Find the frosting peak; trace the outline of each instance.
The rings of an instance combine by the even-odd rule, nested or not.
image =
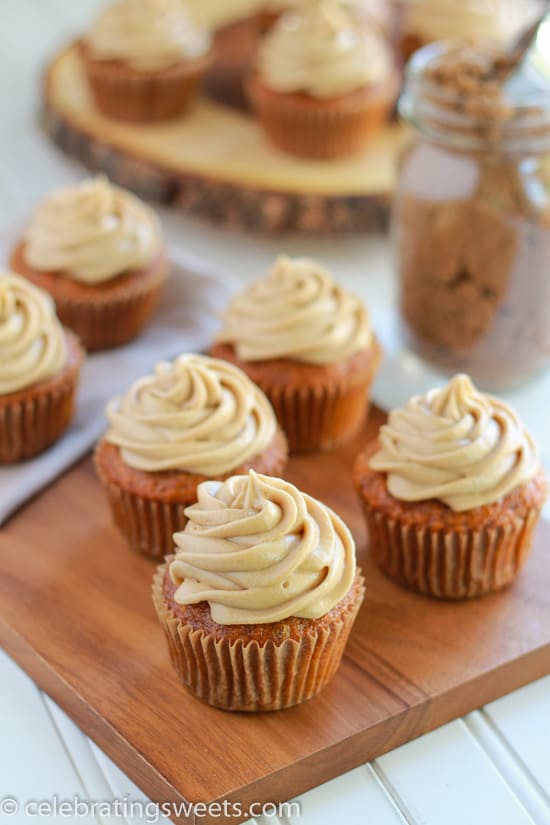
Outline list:
[[[258,68],[261,79],[272,90],[283,93],[306,93],[318,98],[331,98],[382,82],[392,73],[392,62],[391,51],[379,32],[356,23],[351,15],[335,1],[325,0],[321,4],[308,2],[300,12],[286,14],[278,21],[260,46],[258,57]]]
[[[56,316],[54,302],[47,293],[36,287],[27,280],[15,274],[4,272],[0,274],[0,395],[8,394],[36,384],[53,376],[63,368],[67,358],[67,347],[63,329]]]
[[[206,54],[210,47],[210,38],[206,30],[198,26],[190,16],[182,0],[117,0],[101,12],[88,38],[88,44],[95,59],[104,60],[122,60],[136,70],[145,72],[165,69],[183,60],[194,60]]]
[[[163,362],[157,364],[154,374],[136,381],[125,396],[110,403],[106,411],[111,426],[106,435],[108,441],[120,447],[123,460],[131,467],[147,471],[177,470],[211,476],[223,475],[263,452],[274,438],[277,426],[274,413],[266,397],[240,369],[226,362],[199,355],[180,355],[173,363]]]
[[[26,232],[24,253],[26,261],[34,270],[61,272],[78,281],[88,284],[102,283],[128,271],[140,268],[150,263],[161,248],[161,233],[159,224],[153,211],[130,192],[113,185],[103,175],[55,192],[38,207]]]
[[[282,256],[277,261],[268,276],[253,283],[233,298],[223,316],[223,328],[217,336],[217,341],[233,344],[238,357],[245,361],[265,360],[282,357],[313,364],[329,364],[350,357],[354,354],[369,347],[372,338],[367,310],[359,300],[336,284],[327,270],[315,262],[307,259],[292,259]]]
[[[405,408],[390,413],[388,424],[380,429],[380,450],[371,458],[370,465],[374,470],[386,472],[388,489],[393,496],[404,501],[440,500],[456,511],[462,511],[492,503],[533,478],[539,470],[539,458],[534,442],[513,410],[499,399],[479,393],[467,375],[456,375],[445,388],[433,390],[426,395],[413,397]]]
[[[246,475],[234,476],[223,482],[208,481],[198,486],[198,502],[184,511],[189,520],[183,532],[175,533],[176,556],[170,567],[170,574],[177,587],[174,600],[181,605],[209,602],[212,619],[220,624],[251,624],[276,622],[292,616],[313,619],[321,617],[342,600],[352,585],[355,575],[355,546],[350,532],[338,516],[323,504],[301,492],[289,482],[251,472]]]

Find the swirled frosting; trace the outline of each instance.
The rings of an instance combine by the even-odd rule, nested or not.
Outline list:
[[[260,11],[265,4],[265,0],[186,0],[186,4],[193,18],[209,29],[216,29],[243,19],[247,19]]]
[[[344,8],[330,2],[309,4],[301,13],[283,15],[263,41],[258,54],[258,69],[261,80],[268,88],[281,93],[305,93],[317,98],[331,98],[384,81],[392,73],[392,59],[390,50],[383,38],[376,30],[359,26]]]
[[[121,60],[134,69],[145,72],[165,69],[183,60],[194,60],[206,54],[210,47],[210,35],[191,18],[182,0],[117,0],[102,11],[86,41],[95,60]]]
[[[281,357],[310,364],[325,365],[345,359],[369,347],[372,337],[367,310],[360,300],[337,285],[327,271],[316,262],[306,259],[291,259],[281,256],[267,277],[255,282],[233,297],[223,316],[223,327],[216,337],[217,342],[232,344],[239,358],[245,361],[265,360]]]
[[[427,41],[444,40],[454,38],[474,38],[478,40],[487,39],[505,42],[511,38],[524,27],[528,26],[534,10],[527,4],[513,0],[410,0],[406,3],[405,30],[420,36]]]
[[[495,502],[535,476],[540,466],[537,450],[533,441],[513,410],[501,400],[479,393],[467,375],[457,375],[442,389],[433,390],[426,395],[413,397],[405,408],[390,412],[388,424],[380,429],[380,450],[370,459],[370,468],[387,473],[387,489],[396,498],[406,501],[439,500],[455,511],[463,511]]]
[[[61,272],[75,280],[88,284],[99,284],[131,270],[140,268],[149,264],[162,247],[161,230],[154,212],[133,194],[111,184],[103,175],[55,192],[38,207],[26,232],[24,254],[25,260],[34,270]]]
[[[0,394],[4,395],[32,386],[53,376],[63,368],[67,359],[67,346],[63,329],[56,316],[54,302],[46,292],[36,287],[27,280],[15,274],[3,272],[0,275]]]
[[[213,476],[227,473],[265,450],[273,439],[277,427],[274,413],[266,397],[241,370],[227,362],[199,355],[180,355],[172,363],[164,362],[157,364],[154,373],[135,382],[127,394],[108,405],[107,413],[111,425],[105,439],[121,448],[122,457],[126,464],[139,470],[152,471],[176,470]]]
[[[313,619],[323,616],[344,598],[352,585],[355,575],[355,547],[351,533],[339,517],[327,507],[287,482],[251,472],[247,475],[234,476],[223,482],[205,482],[198,487],[198,502],[185,510],[189,520],[183,532],[175,533],[176,557],[170,566],[170,574],[177,587],[174,600],[181,605],[209,602],[212,620],[223,625],[268,623],[279,621],[292,616]]]

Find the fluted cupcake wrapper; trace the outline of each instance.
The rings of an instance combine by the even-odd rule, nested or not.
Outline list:
[[[151,316],[158,302],[162,288],[166,279],[166,272],[164,268],[159,270],[155,277],[147,277],[143,282],[129,285],[127,289],[119,289],[116,294],[100,295],[96,298],[81,301],[57,295],[55,297],[57,314],[63,324],[76,332],[88,352],[109,349],[123,345],[138,336]]]
[[[264,130],[275,145],[290,153],[305,157],[323,159],[334,158],[354,153],[361,149],[365,141],[388,117],[394,103],[395,95],[390,85],[388,93],[370,96],[366,94],[348,95],[330,102],[310,98],[303,100],[298,96],[272,93],[253,78],[249,86],[249,94]]]
[[[187,522],[184,512],[185,508],[193,503],[194,490],[190,489],[190,500],[170,503],[159,500],[145,498],[123,489],[107,478],[102,471],[100,464],[96,461],[96,468],[105,490],[113,521],[133,549],[153,559],[162,560],[166,554],[171,553],[174,547],[173,533],[183,530]]]
[[[114,119],[138,123],[156,122],[176,117],[184,112],[197,93],[210,62],[210,57],[190,63],[182,64],[163,71],[149,74],[120,70],[109,61],[89,60],[83,48],[84,61],[88,79],[96,105],[103,114]]]
[[[167,640],[170,657],[180,679],[196,697],[209,704],[225,710],[254,712],[278,710],[291,707],[312,698],[324,688],[338,669],[350,631],[362,601],[363,585],[361,577],[361,595],[351,604],[348,612],[330,626],[304,633],[299,641],[289,638],[278,644],[269,640],[261,645],[255,640],[244,642],[215,637],[205,631],[188,626],[172,612],[164,597],[163,585],[167,564],[158,568],[153,583],[153,601]]]
[[[45,388],[44,392],[30,393],[26,399],[22,393],[18,400],[10,401],[8,396],[0,400],[0,464],[13,463],[31,458],[41,453],[54,444],[68,427],[74,415],[75,397],[78,381],[78,376],[83,356],[80,349],[73,365],[66,369],[66,375],[50,389]]]
[[[369,550],[381,570],[407,588],[428,596],[444,599],[469,599],[501,589],[512,582],[526,561],[532,545],[533,533],[541,512],[540,508],[531,508],[525,517],[515,519],[504,527],[482,527],[475,529],[452,531],[408,524],[364,506],[369,538]]]

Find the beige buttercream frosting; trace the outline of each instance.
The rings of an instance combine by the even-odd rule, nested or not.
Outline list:
[[[392,73],[392,52],[381,34],[374,29],[359,25],[345,9],[336,3],[326,1],[320,4],[307,4],[303,11],[282,16],[265,38],[258,51],[258,69],[261,80],[268,88],[281,93],[305,93],[317,98],[331,98],[382,82]]]
[[[261,10],[265,4],[265,0],[184,0],[186,6],[194,19],[211,30],[251,17]]]
[[[0,276],[0,394],[3,395],[18,391],[48,379],[62,370],[67,360],[67,346],[64,331],[56,316],[54,302],[48,293],[36,287],[24,278],[12,273],[2,272]]]
[[[523,28],[527,26],[533,16],[533,7],[528,3],[511,0],[409,0],[406,4],[405,29],[429,41],[443,40],[454,38],[468,38],[485,39],[505,42],[509,40]]]
[[[198,502],[184,511],[189,520],[183,532],[175,533],[176,556],[170,567],[170,574],[177,587],[174,600],[181,605],[209,602],[212,620],[222,625],[267,623],[280,621],[292,616],[310,619],[320,618],[340,602],[351,588],[356,573],[354,541],[349,530],[340,518],[327,507],[288,482],[249,471],[248,475],[233,476],[224,482],[208,481],[198,486]]]
[[[151,472],[174,470],[213,476],[226,474],[264,451],[273,440],[277,427],[275,416],[268,399],[241,370],[227,362],[199,355],[185,354],[170,362],[157,363],[154,373],[135,382],[126,395],[108,404],[107,413],[110,424],[106,439],[120,448],[124,462],[134,468]]]
[[[370,468],[387,473],[387,489],[395,498],[406,501],[440,500],[455,511],[463,511],[495,502],[535,476],[540,468],[539,456],[533,440],[513,410],[501,400],[478,392],[467,375],[457,375],[442,389],[433,390],[426,395],[413,397],[405,407],[390,413],[388,424],[380,429],[380,450],[370,459]]]
[[[87,43],[95,60],[121,60],[134,69],[145,72],[161,70],[186,60],[194,60],[204,55],[209,51],[211,43],[209,33],[193,19],[182,0],[116,0],[101,12],[87,38]]]
[[[328,271],[314,260],[280,256],[268,276],[253,283],[233,297],[223,316],[223,327],[216,337],[217,342],[232,344],[239,358],[244,361],[256,361],[282,357],[305,363],[327,365],[345,359],[369,347],[372,337],[367,309],[359,299],[335,283]]]
[[[24,258],[34,270],[60,272],[84,284],[99,284],[131,270],[142,268],[150,263],[163,247],[160,226],[154,212],[132,193],[111,184],[103,175],[55,192],[40,205],[34,214],[25,235]]]

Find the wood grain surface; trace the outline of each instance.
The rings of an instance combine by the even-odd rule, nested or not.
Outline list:
[[[550,671],[550,603],[549,526],[542,522],[531,559],[513,588],[471,603],[440,603],[406,592],[382,576],[369,562],[363,523],[349,476],[354,456],[383,420],[375,410],[366,429],[354,443],[331,454],[293,457],[286,476],[330,505],[348,521],[357,541],[359,559],[367,578],[367,593],[341,668],[333,682],[315,700],[287,711],[260,715],[229,714],[200,704],[180,686],[170,664],[161,629],[154,614],[149,590],[155,563],[131,553],[111,524],[102,492],[88,457],[17,514],[0,533],[0,642],[27,671],[123,769],[154,801],[238,801],[245,806],[253,801],[288,799],[543,675]]]
[[[273,149],[254,117],[203,98],[182,118],[155,125],[133,125],[108,119],[99,113],[91,98],[76,47],[71,45],[53,60],[45,75],[43,98],[43,123],[46,131],[61,148],[95,170],[105,171],[114,181],[133,189],[145,197],[162,201],[220,224],[269,232],[297,230],[314,233],[378,230],[387,224],[390,197],[394,186],[397,155],[403,141],[403,129],[393,123],[372,139],[361,155],[330,161],[305,161]]]

